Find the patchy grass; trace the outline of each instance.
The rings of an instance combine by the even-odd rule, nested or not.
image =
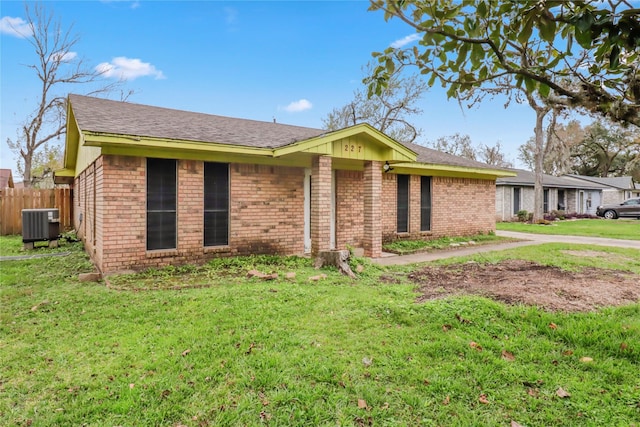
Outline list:
[[[25,250],[21,235],[13,235],[11,236],[5,236],[0,239],[0,256],[20,256],[35,255],[68,252],[71,243],[64,239],[59,239],[59,246],[56,248],[48,248],[48,242],[34,242],[34,250]]]
[[[320,273],[310,268],[309,260],[297,258],[256,257],[214,261],[205,267],[187,267],[110,278],[116,284],[133,289],[167,281],[177,285],[192,279],[209,287],[155,291],[115,291],[99,283],[78,283],[76,273],[92,269],[79,245],[72,245],[72,256],[1,262],[0,267],[0,425],[162,425],[169,426],[294,425],[509,425],[512,420],[523,425],[567,426],[640,424],[640,384],[637,376],[640,359],[640,304],[584,314],[549,313],[532,307],[508,306],[481,297],[460,297],[415,304],[414,286],[402,280],[390,285],[379,280],[382,270],[368,264],[359,280],[346,279],[333,269],[322,270],[327,279],[310,283],[307,275]],[[562,255],[566,268],[588,261],[561,251],[576,247],[547,245],[541,253],[509,251],[500,256],[546,256],[547,263]],[[296,279],[267,281],[244,278],[247,270],[254,267],[280,273],[296,271]],[[593,258],[591,266],[608,265],[600,258]],[[636,251],[623,250],[627,257],[638,259]]]
[[[458,246],[471,244],[473,245],[494,243],[498,242],[511,241],[512,239],[497,236],[493,234],[484,234],[467,237],[446,237],[428,240],[398,240],[383,245],[383,250],[387,252],[395,253],[403,255],[420,252],[426,252],[445,249]]]
[[[525,246],[505,251],[493,251],[462,257],[451,258],[435,261],[439,265],[447,265],[471,261],[489,263],[497,263],[506,259],[519,259],[532,261],[542,265],[552,266],[571,271],[576,271],[585,267],[590,267],[626,271],[640,274],[640,250],[635,249],[590,245],[583,245],[560,243],[550,243],[538,245]]]
[[[495,224],[498,230],[515,231],[519,232],[545,234],[560,235],[571,235],[610,238],[632,240],[640,240],[640,221],[634,219],[630,220],[625,219],[621,220],[585,219],[573,220],[555,221],[548,225],[544,225],[513,222],[503,222]]]

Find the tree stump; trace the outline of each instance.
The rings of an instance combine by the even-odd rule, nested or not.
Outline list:
[[[349,258],[350,254],[348,250],[337,250],[333,251],[323,251],[319,252],[316,258],[315,263],[315,268],[320,268],[329,265],[337,267],[340,272],[352,278],[356,278],[356,276],[351,269],[348,263]]]

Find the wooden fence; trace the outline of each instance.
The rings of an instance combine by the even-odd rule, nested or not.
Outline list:
[[[43,190],[28,188],[5,188],[0,191],[0,235],[22,234],[22,209],[55,208],[59,208],[60,222],[60,231],[62,232],[73,228],[73,201],[72,190],[68,188],[60,188]]]

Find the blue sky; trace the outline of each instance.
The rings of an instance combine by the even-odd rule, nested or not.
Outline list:
[[[253,2],[173,1],[97,1],[43,1],[44,6],[60,19],[64,28],[71,26],[80,38],[73,51],[93,67],[105,67],[107,76],[126,79],[125,89],[135,90],[130,102],[236,117],[284,123],[319,128],[324,117],[335,107],[340,107],[352,99],[354,90],[362,85],[362,68],[371,58],[371,51],[379,51],[414,34],[410,27],[396,19],[386,23],[381,12],[368,12],[368,1],[257,1]],[[434,87],[427,92],[421,104],[424,113],[412,121],[423,131],[417,142],[421,143],[456,133],[469,134],[474,144],[493,144],[500,141],[509,159],[517,162],[517,148],[533,135],[534,114],[529,107],[513,104],[505,110],[503,100],[498,99],[471,110],[460,107],[455,100],[448,101],[442,88]],[[25,66],[37,60],[32,47],[25,39],[15,36],[7,24],[17,28],[25,15],[23,2],[2,0],[0,4],[1,29],[0,38],[0,95],[1,99],[0,168],[15,168],[15,158],[6,145],[6,138],[14,138],[23,120],[34,109],[39,93],[39,83],[33,71]],[[71,89],[76,93],[84,93],[85,89],[80,86]]]

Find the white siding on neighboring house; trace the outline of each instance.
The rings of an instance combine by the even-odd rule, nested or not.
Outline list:
[[[602,204],[602,199],[601,192],[596,190],[580,190],[576,192],[577,201],[576,202],[577,209],[577,213],[582,213],[594,215],[598,206]]]

